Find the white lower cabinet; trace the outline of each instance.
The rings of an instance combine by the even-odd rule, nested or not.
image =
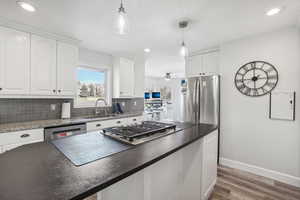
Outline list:
[[[216,130],[203,138],[172,154],[150,166],[131,176],[126,178],[102,191],[97,194],[99,200],[116,200],[120,199],[125,200],[202,200],[207,200],[216,182],[217,176],[217,157],[218,135],[218,131]]]
[[[203,138],[203,144],[202,163],[203,161],[202,168],[202,176],[201,181],[202,179],[201,188],[201,196],[202,196],[201,200],[207,200],[209,197],[213,189],[216,182],[217,176],[217,166],[218,146],[218,130],[217,130]]]
[[[201,198],[201,186],[202,166],[203,140],[199,140],[195,142],[184,148],[183,147],[182,153],[183,157],[182,158],[182,176],[181,195],[181,199],[194,200],[200,200]]]
[[[34,129],[32,130],[20,131],[16,132],[2,133],[0,135],[0,153],[3,153],[7,151],[11,150],[20,146],[33,143],[40,142],[44,141],[44,130],[42,129]]]
[[[144,171],[144,194],[145,192],[144,200],[180,200],[181,176],[182,175],[181,171],[181,167],[180,163],[182,162],[182,156],[181,151],[179,151],[167,157],[148,167]]]
[[[87,131],[97,131],[106,128],[116,126],[128,125],[136,123],[139,123],[143,121],[144,119],[144,117],[142,116],[138,116],[134,117],[124,118],[108,120],[103,121],[99,121],[91,122],[87,123]]]
[[[144,198],[144,187],[142,183],[144,182],[144,175],[143,171],[141,171],[126,178],[107,188],[97,194],[97,200],[143,200]]]
[[[127,125],[135,124],[140,123],[143,121],[144,121],[144,116],[135,116],[137,117],[133,117],[127,118]]]

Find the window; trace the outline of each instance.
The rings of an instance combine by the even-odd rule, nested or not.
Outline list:
[[[77,90],[76,107],[94,107],[97,99],[102,98],[106,100],[108,100],[107,95],[107,74],[106,70],[103,70],[86,67],[78,67],[77,70]]]

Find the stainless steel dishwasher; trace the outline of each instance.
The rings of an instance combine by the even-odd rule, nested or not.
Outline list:
[[[49,141],[58,139],[75,135],[84,134],[86,133],[86,123],[81,123],[79,124],[65,125],[61,126],[49,127],[44,129],[44,133],[45,141]]]

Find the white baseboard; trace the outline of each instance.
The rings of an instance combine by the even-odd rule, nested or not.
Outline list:
[[[214,180],[214,181],[209,187],[207,191],[205,191],[204,195],[203,200],[208,200],[214,189],[215,184],[216,186],[217,179]]]
[[[275,171],[267,169],[252,165],[224,158],[220,158],[220,164],[226,166],[233,168],[239,169],[245,171],[261,176],[263,176],[269,178],[291,185],[298,187],[300,187],[300,177],[296,177],[291,175]]]

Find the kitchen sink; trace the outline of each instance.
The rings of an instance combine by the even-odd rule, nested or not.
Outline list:
[[[83,119],[89,119],[104,118],[108,118],[117,116],[117,114],[110,114],[106,115],[101,115],[103,116],[95,115],[91,116],[83,117]]]

